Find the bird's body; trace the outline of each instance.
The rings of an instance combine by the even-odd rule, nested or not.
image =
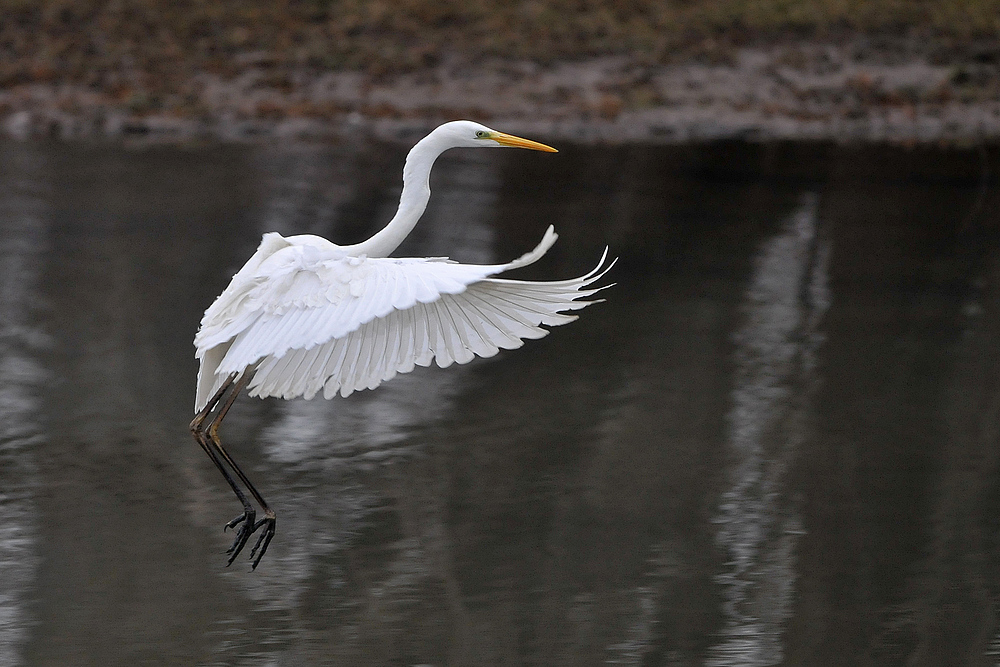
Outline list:
[[[433,162],[445,149],[462,146],[511,146],[553,151],[547,146],[494,131],[467,120],[444,124],[419,142],[408,155],[403,176],[404,186],[398,211],[385,228],[363,243],[342,247],[314,235],[283,237],[276,233],[265,234],[258,249],[206,312],[194,341],[200,364],[192,431],[243,501],[246,513],[227,525],[240,525],[230,563],[256,528],[267,524],[253,551],[260,551],[253,565],[258,563],[274,530],[274,514],[218,442],[217,428],[237,393],[247,384],[252,395],[284,398],[349,395],[430,363],[445,367],[521,346],[523,339],[538,338],[549,333],[539,325],[562,325],[577,318],[564,312],[580,309],[593,302],[576,300],[598,291],[588,287],[602,276],[605,257],[590,274],[563,281],[519,281],[495,277],[500,273],[531,264],[543,256],[557,238],[551,226],[535,249],[510,263],[495,265],[467,265],[440,258],[388,258],[417,222],[430,197],[428,178]],[[225,460],[264,508],[267,516],[255,524],[252,507],[222,465]],[[206,431],[203,421],[220,405],[217,416]],[[234,385],[229,398],[222,404],[223,395]]]

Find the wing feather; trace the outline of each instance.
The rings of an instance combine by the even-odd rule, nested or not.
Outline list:
[[[317,349],[315,347],[307,350],[303,349],[298,351],[299,359],[294,363],[294,367],[290,365],[289,370],[292,375],[291,381],[287,386],[285,392],[290,397],[296,397],[304,394],[310,377],[306,374],[313,358],[316,354]]]
[[[326,367],[322,380],[323,384],[323,392],[324,398],[329,399],[335,396],[340,386],[337,379],[350,345],[349,338],[339,338],[327,344],[335,347],[335,351]]]
[[[362,351],[365,342],[363,337],[357,329],[349,334],[350,343],[345,358],[343,367],[344,371],[340,379],[340,395],[345,398],[355,391],[355,379],[358,366],[362,359]]]
[[[297,351],[298,358],[293,365],[291,363],[288,371],[292,376],[285,388],[283,395],[288,395],[294,397],[303,395],[305,393],[308,377],[306,373],[315,354],[315,348],[310,349],[301,349]]]
[[[302,349],[290,350],[285,356],[288,358],[288,362],[284,368],[280,377],[280,381],[275,393],[284,398],[293,395],[292,388],[296,381],[298,369],[307,351]]]
[[[482,341],[478,339],[478,335],[474,328],[470,326],[468,319],[466,315],[457,304],[454,299],[444,302],[449,310],[449,314],[457,329],[460,340],[464,351],[462,359],[456,359],[461,363],[467,363],[473,360],[477,356],[473,348],[480,347]]]
[[[498,334],[503,338],[507,336],[486,319],[474,303],[470,300],[465,308],[458,308],[459,311],[475,334],[469,336],[472,351],[478,356],[485,358],[491,357],[497,354],[500,348],[495,341]]]
[[[520,320],[534,326],[540,324],[553,325],[561,325],[574,321],[578,316],[561,314],[557,313],[560,306],[559,302],[541,301],[525,295],[520,295],[509,291],[489,290],[491,298],[499,303],[508,311],[518,313]],[[556,309],[551,308],[554,304]]]
[[[415,350],[414,361],[416,365],[424,367],[429,366],[433,359],[434,353],[431,346],[430,333],[430,321],[427,305],[421,302],[413,308],[413,318],[415,329],[414,346]]]
[[[402,362],[403,348],[403,333],[404,321],[402,317],[398,316],[391,319],[392,333],[391,342],[389,346],[389,352],[382,375],[382,380],[391,380],[396,374],[399,367]]]
[[[443,298],[433,304],[437,321],[440,339],[440,347],[436,352],[438,366],[444,369],[457,361],[456,355],[459,345],[454,325],[450,320],[445,303]]]
[[[417,328],[414,320],[415,316],[415,308],[410,308],[400,312],[399,318],[403,324],[400,331],[401,341],[400,356],[399,361],[396,365],[397,372],[402,373],[407,373],[412,371],[415,367],[416,351],[421,348],[416,347],[416,334]]]
[[[371,275],[362,281],[352,281],[351,287],[353,296],[356,288],[361,291],[360,299],[364,301],[364,307],[358,306],[366,315],[370,314],[374,317],[378,317],[391,307],[387,302],[386,294],[388,290],[387,272],[380,269],[387,268],[375,264]]]
[[[267,337],[272,341],[276,341],[280,347],[277,348],[276,354],[284,354],[287,350],[292,349],[289,341],[300,328],[301,322],[305,315],[309,314],[310,310],[304,309],[291,309],[287,311],[279,313],[275,313],[270,316],[269,328],[270,332]]]
[[[497,332],[489,339],[501,349],[516,349],[522,345],[521,341],[504,323],[504,319],[489,302],[485,300],[474,290],[470,290],[466,296],[466,300],[471,308],[474,308],[481,318],[484,324],[487,323]]]
[[[373,341],[372,349],[363,373],[359,388],[365,387],[373,389],[375,387],[369,387],[373,378],[378,377],[380,380],[383,373],[382,368],[384,362],[388,344],[387,338],[390,332],[389,327],[387,322],[387,326],[374,326],[371,337]]]
[[[280,359],[281,362],[276,370],[276,374],[274,383],[273,394],[277,396],[283,397],[288,393],[288,389],[294,377],[294,368],[297,366],[297,362],[300,350],[291,350]]]
[[[312,399],[319,390],[323,388],[323,384],[328,376],[325,372],[325,370],[337,348],[337,343],[343,343],[342,339],[340,339],[312,348],[315,355],[314,361],[305,372],[306,383],[303,389],[303,395],[307,400]]]
[[[481,309],[489,311],[492,315],[493,322],[499,321],[504,330],[508,331],[513,338],[521,339],[525,338],[532,339],[544,336],[545,332],[532,325],[530,318],[525,317],[521,312],[514,308],[505,308],[503,302],[498,299],[489,298],[493,295],[473,293],[472,297],[477,298]]]
[[[427,367],[436,361],[439,367],[446,368],[449,364],[443,359],[439,353],[443,346],[439,323],[438,309],[436,301],[423,304],[423,309],[425,314],[427,330],[427,347],[426,354],[421,356],[427,361]]]
[[[349,396],[354,391],[353,382],[353,373],[359,357],[362,340],[360,335],[352,335],[356,332],[352,332],[348,337],[348,341],[340,367],[341,373],[337,380],[337,385],[340,390],[340,395],[345,398]]]
[[[468,333],[469,329],[466,318],[462,315],[454,295],[447,295],[441,299],[439,309],[447,315],[446,324],[454,334],[450,340],[450,352],[453,359],[460,364],[468,363],[475,357]]]
[[[195,344],[201,365],[196,406],[200,410],[229,373],[251,370],[250,395],[313,398],[321,389],[325,398],[374,387],[398,374],[435,362],[442,368],[522,346],[524,340],[548,335],[543,326],[563,325],[577,318],[569,313],[596,301],[584,300],[602,289],[590,287],[611,269],[606,250],[598,265],[585,275],[561,281],[522,281],[496,277],[499,273],[537,261],[557,238],[550,226],[538,247],[512,262],[499,265],[465,265],[441,259],[347,257],[340,249],[316,237],[283,238],[275,234],[266,235],[261,247],[204,316]]]
[[[433,302],[440,296],[440,292],[432,288],[425,280],[423,275],[418,273],[413,277],[415,278],[412,282],[416,290],[416,301],[424,304]]]

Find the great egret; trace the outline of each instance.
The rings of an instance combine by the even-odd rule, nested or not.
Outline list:
[[[205,313],[194,341],[200,366],[191,432],[243,503],[244,512],[225,525],[238,531],[228,552],[230,565],[256,530],[264,527],[250,554],[255,570],[275,533],[276,515],[219,441],[218,428],[239,393],[249,385],[250,396],[310,399],[321,390],[326,398],[374,388],[382,382],[436,360],[440,368],[522,346],[522,339],[537,339],[549,333],[539,325],[562,325],[577,318],[563,312],[580,309],[595,301],[576,301],[599,290],[587,287],[606,274],[607,249],[595,269],[575,279],[539,282],[494,278],[497,274],[534,263],[558,238],[550,225],[536,249],[511,262],[497,265],[465,265],[442,258],[389,258],[423,213],[430,195],[429,174],[436,158],[447,149],[458,147],[517,147],[556,153],[552,147],[496,131],[468,120],[442,124],[415,145],[408,154],[403,171],[403,188],[397,213],[383,229],[363,243],[341,247],[315,235],[282,236],[274,232],[265,234],[259,248]],[[255,508],[225,466],[229,466],[263,510],[265,517],[257,521]]]

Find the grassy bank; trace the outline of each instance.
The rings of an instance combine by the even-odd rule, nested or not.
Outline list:
[[[548,123],[548,132],[564,131],[578,138],[587,126],[605,125],[608,137],[684,139],[699,136],[919,138],[1000,136],[1000,0],[76,0],[0,0],[0,133],[16,136],[83,136],[132,132],[213,133],[268,133],[287,120],[287,131],[313,133],[360,118],[427,123],[458,117]]]
[[[176,89],[191,72],[201,70],[226,75],[260,63],[322,69],[353,69],[376,75],[412,71],[450,59],[472,62],[489,57],[547,62],[608,54],[626,54],[655,64],[690,56],[724,60],[732,47],[789,37],[837,41],[846,34],[862,33],[900,41],[938,61],[960,57],[971,47],[992,52],[1000,34],[1000,0],[667,0],[283,0],[0,0],[0,87],[35,81],[69,81],[99,86],[141,82],[145,87]]]

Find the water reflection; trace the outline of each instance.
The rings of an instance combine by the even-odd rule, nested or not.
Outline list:
[[[729,445],[733,461],[731,486],[724,494],[718,518],[718,541],[727,554],[727,569],[717,579],[724,588],[726,618],[720,642],[711,648],[707,665],[773,665],[782,663],[784,623],[791,613],[795,579],[795,543],[803,528],[794,497],[787,490],[787,472],[808,437],[810,413],[819,380],[816,374],[817,350],[823,339],[819,326],[829,304],[827,281],[829,249],[819,227],[817,197],[811,192],[775,237],[762,244],[756,256],[743,310],[745,322],[735,334],[735,384],[729,420]]]
[[[5,146],[0,154],[0,380],[0,663],[9,664],[459,665],[464,664],[942,664],[959,653],[975,663],[994,659],[1000,589],[1000,457],[996,454],[998,329],[996,225],[985,213],[969,227],[968,206],[981,196],[983,213],[1000,205],[993,189],[980,196],[980,175],[962,172],[963,154],[929,154],[921,182],[886,166],[919,164],[919,153],[876,152],[861,160],[851,149],[779,147],[573,148],[546,162],[498,151],[448,153],[433,177],[432,207],[403,252],[489,262],[529,249],[549,221],[558,225],[561,241],[526,277],[575,275],[591,265],[607,242],[622,256],[606,303],[584,310],[582,319],[518,350],[462,367],[418,369],[373,391],[331,401],[239,400],[222,437],[279,513],[278,537],[256,573],[242,560],[226,569],[222,526],[239,509],[229,490],[187,432],[196,369],[191,339],[201,313],[269,229],[358,241],[392,216],[404,148],[355,144],[340,146],[195,147]]]
[[[169,650],[180,662],[201,660],[210,641],[202,631],[218,611],[237,616],[223,580],[201,563],[213,549],[211,539],[190,518],[213,514],[222,490],[202,482],[183,427],[190,409],[190,381],[193,363],[179,352],[190,345],[190,331],[198,323],[189,285],[202,269],[197,250],[200,240],[226,227],[226,215],[205,199],[204,191],[228,190],[236,203],[246,194],[223,175],[214,179],[205,163],[185,164],[184,155],[84,148],[68,151],[32,147],[43,155],[47,232],[42,273],[38,281],[44,328],[53,341],[43,360],[48,379],[41,391],[46,456],[38,458],[39,480],[35,518],[39,529],[41,550],[32,609],[36,619],[25,648],[26,664],[70,664],[151,660]],[[191,601],[211,597],[216,612],[206,613]],[[213,155],[209,162],[226,163],[225,154]]]
[[[48,344],[47,335],[38,320],[38,310],[44,307],[38,288],[48,245],[45,201],[48,197],[45,158],[27,146],[0,153],[0,189],[7,194],[0,200],[0,376],[0,549],[0,665],[20,665],[24,645],[34,621],[30,610],[39,559],[39,530],[36,497],[40,486],[37,459],[46,441],[40,392],[50,377],[40,357]]]

